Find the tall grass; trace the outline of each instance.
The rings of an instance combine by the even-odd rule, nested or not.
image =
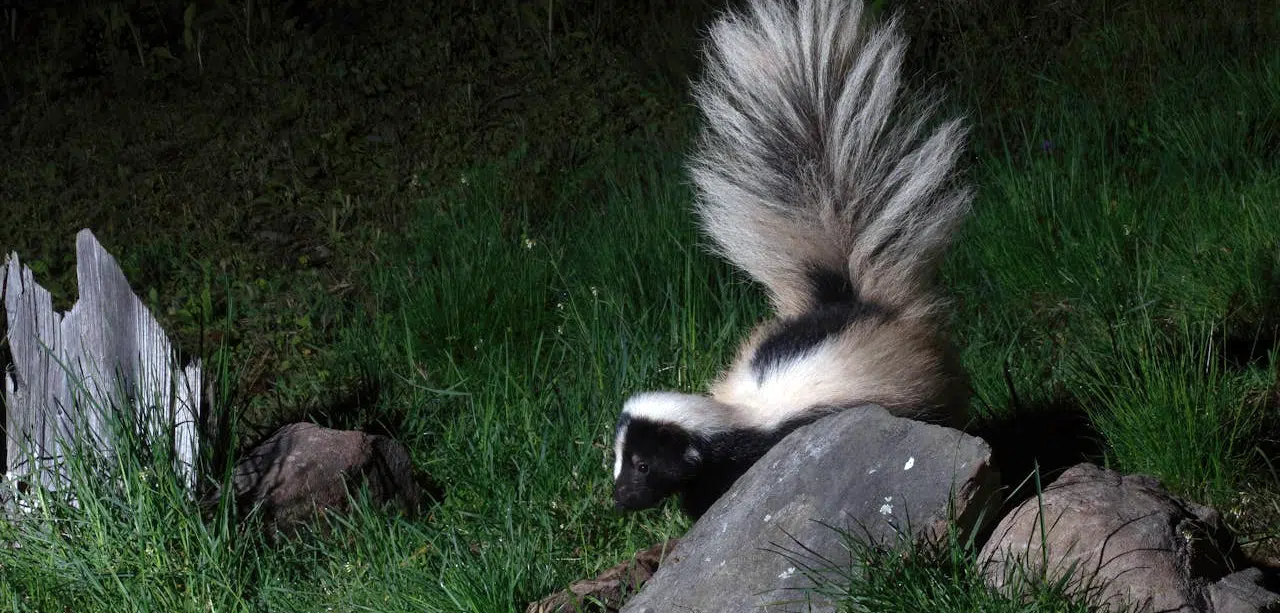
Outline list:
[[[1073,406],[1088,414],[1120,468],[1152,473],[1185,492],[1220,502],[1238,483],[1243,461],[1258,468],[1266,464],[1251,445],[1275,419],[1276,405],[1267,392],[1278,384],[1273,371],[1278,307],[1276,273],[1280,268],[1280,215],[1276,214],[1280,193],[1275,161],[1256,144],[1276,136],[1251,132],[1280,99],[1275,76],[1280,58],[1274,54],[1250,65],[1235,64],[1197,77],[1198,89],[1180,80],[1161,87],[1155,96],[1137,105],[1120,99],[1069,102],[1034,112],[1001,154],[981,160],[981,198],[949,271],[958,295],[958,326],[977,391],[979,410],[990,416],[1035,409],[1035,405]]]
[[[271,579],[257,563],[256,539],[240,530],[232,515],[233,503],[226,496],[203,510],[197,506],[176,452],[156,435],[156,422],[123,393],[103,392],[91,398],[83,388],[73,401],[74,411],[102,415],[101,440],[78,439],[60,441],[61,458],[49,463],[31,461],[35,471],[21,484],[6,482],[3,487],[9,515],[0,524],[0,605],[14,611],[83,610],[152,611],[250,610],[255,586]],[[50,491],[38,483],[56,483]],[[145,391],[148,384],[139,381],[139,390]],[[154,399],[152,406],[165,406]]]
[[[1253,453],[1267,419],[1264,392],[1271,383],[1266,373],[1251,368],[1242,373],[1233,373],[1223,358],[1220,336],[1211,328],[1160,330],[1148,319],[1115,326],[1111,353],[1080,356],[1074,372],[1094,423],[1104,435],[1121,471],[1161,476],[1169,486],[1200,499],[1219,503],[1229,501],[1248,480],[1241,479],[1242,467],[1265,468]],[[1274,353],[1266,359],[1274,362]]]

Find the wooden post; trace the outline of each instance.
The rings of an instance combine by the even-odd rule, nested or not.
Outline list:
[[[13,365],[5,375],[4,473],[9,484],[19,480],[55,491],[65,487],[64,461],[68,453],[82,449],[108,459],[117,449],[111,433],[111,411],[132,411],[125,422],[143,429],[141,440],[152,446],[168,445],[174,451],[175,466],[191,493],[196,485],[197,428],[201,407],[201,373],[199,361],[181,367],[164,331],[133,292],[113,257],[103,249],[88,229],[77,234],[77,276],[80,298],[66,314],[53,312],[51,294],[35,282],[31,269],[22,265],[16,253],[8,256],[1,285]]]

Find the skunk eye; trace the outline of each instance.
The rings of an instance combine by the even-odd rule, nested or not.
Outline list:
[[[636,470],[642,474],[647,474],[649,468],[647,463],[643,462],[639,462],[636,466]]]

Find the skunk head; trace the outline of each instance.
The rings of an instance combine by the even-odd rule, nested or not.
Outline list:
[[[726,406],[706,397],[664,392],[650,392],[634,396],[626,402],[618,422],[615,435],[614,494],[616,504],[619,509],[636,510],[655,506],[667,497],[678,492],[699,474],[704,460],[704,443],[709,436],[726,428]]]

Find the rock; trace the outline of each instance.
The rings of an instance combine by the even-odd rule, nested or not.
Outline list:
[[[370,499],[376,503],[397,502],[402,510],[411,511],[419,506],[423,494],[412,477],[412,466],[407,452],[401,444],[385,436],[370,435],[363,432],[333,430],[309,423],[293,423],[280,428],[237,463],[233,473],[233,483],[238,507],[243,511],[260,505],[267,526],[287,533],[323,512],[347,510],[350,496],[366,483]]]
[[[1037,498],[1026,500],[1000,522],[978,557],[990,585],[999,590],[1017,590],[1025,577],[1057,579],[1070,577],[1069,584],[1077,590],[1088,590],[1095,602],[1113,610],[1129,606],[1139,611],[1205,611],[1206,588],[1226,576],[1239,557],[1232,538],[1217,511],[1176,498],[1151,477],[1127,476],[1089,464],[1079,464],[1067,470]],[[1235,583],[1222,586],[1223,598]]]
[[[631,560],[615,565],[594,579],[578,581],[570,585],[568,589],[531,604],[526,608],[526,613],[572,613],[587,612],[616,613],[626,598],[652,577],[667,553],[674,549],[677,539],[670,539],[635,554]]]
[[[834,564],[849,569],[852,560],[838,528],[872,544],[893,545],[906,536],[918,540],[945,535],[950,508],[954,508],[960,529],[972,529],[984,506],[998,486],[998,475],[990,464],[990,449],[983,441],[951,429],[896,417],[878,407],[868,405],[843,411],[796,430],[764,456],[689,530],[663,565],[623,611],[633,613],[664,613],[670,611],[739,612],[756,610],[763,604],[792,601],[803,596],[794,590],[813,586],[808,571]],[[834,610],[828,602],[811,610]]]
[[[1276,578],[1272,578],[1270,587],[1263,572],[1257,568],[1251,568],[1226,576],[1208,587],[1208,597],[1212,613],[1280,613],[1280,594],[1273,590],[1279,588]]]

